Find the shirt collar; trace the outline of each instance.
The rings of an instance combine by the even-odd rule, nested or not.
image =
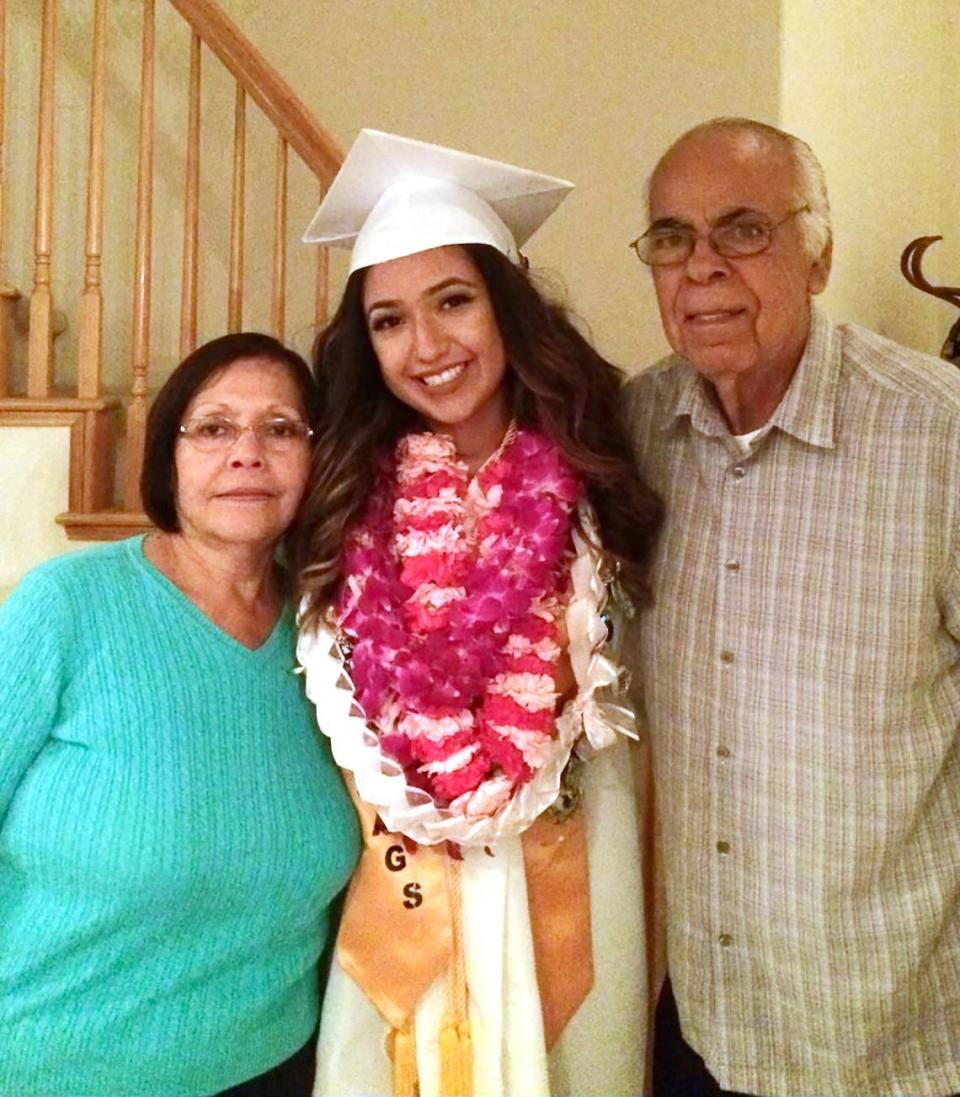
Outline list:
[[[806,347],[787,391],[770,420],[770,424],[813,446],[830,449],[835,446],[835,417],[837,396],[840,378],[841,350],[840,340],[832,326],[816,308],[812,308],[810,331]]]
[[[830,449],[835,445],[834,427],[837,394],[840,376],[841,351],[840,342],[832,326],[816,308],[811,308],[811,324],[807,344],[787,391],[769,422],[770,427],[776,427],[811,445]],[[663,428],[667,429],[680,418],[688,416],[694,429],[707,436],[727,436],[729,430],[706,385],[690,364],[681,359],[687,367],[679,386],[672,414],[663,421]]]

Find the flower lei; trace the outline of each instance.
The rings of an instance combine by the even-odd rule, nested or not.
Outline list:
[[[567,596],[572,517],[582,487],[555,444],[538,430],[511,428],[501,447],[471,481],[450,437],[437,434],[405,435],[382,467],[368,511],[347,540],[344,552],[344,579],[336,608],[338,628],[352,646],[351,669],[357,700],[380,738],[382,751],[403,766],[408,783],[427,792],[438,805],[470,817],[494,814],[539,769],[555,735],[558,621]]]

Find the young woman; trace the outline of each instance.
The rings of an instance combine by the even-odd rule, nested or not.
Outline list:
[[[619,413],[619,374],[537,290],[519,263],[514,232],[529,233],[543,215],[517,214],[515,169],[403,139],[363,134],[325,202],[328,213],[352,193],[374,192],[373,209],[361,210],[350,277],[340,307],[317,343],[315,364],[324,406],[297,554],[302,590],[300,655],[320,724],[351,781],[364,825],[366,849],[348,898],[321,1031],[317,1093],[637,1094],[643,1091],[648,1010],[640,827],[633,768],[630,712],[603,692],[622,683],[608,642],[629,602],[646,598],[644,569],[659,515],[658,501],[636,476]],[[357,147],[374,141],[394,153],[376,186],[357,176]],[[507,174],[511,227],[493,207],[498,169]],[[320,209],[314,235],[344,235]]]

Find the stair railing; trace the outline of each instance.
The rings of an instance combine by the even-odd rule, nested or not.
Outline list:
[[[23,318],[19,290],[6,282],[4,219],[10,176],[3,171],[6,91],[6,4],[0,3],[0,424],[67,426],[71,429],[69,511],[57,517],[71,538],[94,540],[123,536],[147,526],[138,494],[151,380],[152,311],[157,301],[153,283],[157,54],[156,0],[141,0],[140,74],[135,242],[131,286],[130,376],[126,392],[116,395],[104,392],[104,183],[107,172],[105,145],[108,74],[108,0],[91,0],[91,45],[82,292],[75,309],[56,298],[51,274],[58,175],[55,163],[58,0],[41,0],[32,280],[27,316],[27,359],[24,391],[14,392],[10,348]],[[339,148],[279,74],[240,31],[215,0],[167,0],[190,28],[186,132],[183,154],[183,226],[178,328],[181,358],[197,345],[203,191],[201,185],[202,128],[201,85],[203,52],[212,54],[235,81],[229,207],[229,231],[223,331],[241,330],[244,318],[248,173],[248,98],[254,101],[275,132],[269,322],[271,332],[283,340],[287,321],[289,156],[292,149],[316,181],[315,197],[327,188],[343,159]],[[54,387],[55,342],[63,315],[77,326],[77,359],[69,392]],[[319,328],[326,316],[328,272],[326,250],[317,248],[313,321]],[[130,0],[117,0],[129,14]]]

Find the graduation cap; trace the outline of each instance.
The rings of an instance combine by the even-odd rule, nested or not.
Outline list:
[[[518,249],[550,215],[574,185],[567,181],[468,153],[370,129],[362,129],[304,235],[304,242],[353,248],[350,271],[447,244],[483,243],[491,245],[517,263]]]

